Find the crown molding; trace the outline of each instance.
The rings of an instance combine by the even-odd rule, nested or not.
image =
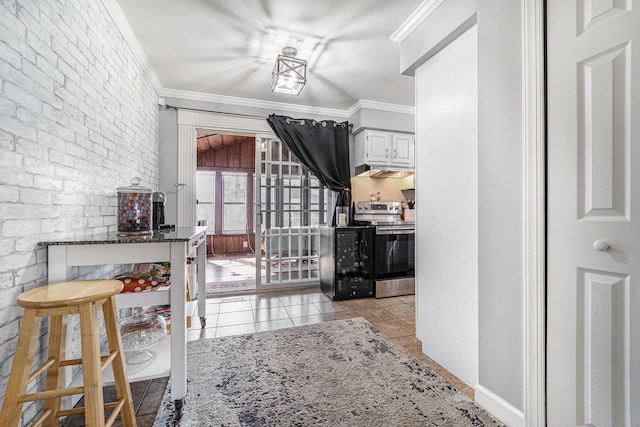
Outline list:
[[[220,95],[174,89],[162,88],[161,97],[177,98],[187,100],[208,102],[247,107],[282,110],[305,114],[310,114],[327,115],[342,118],[349,118],[346,110],[333,109],[269,101]]]
[[[415,107],[364,100],[360,100],[347,110],[342,110],[276,102],[211,94],[196,92],[164,88],[161,93],[161,97],[174,98],[195,101],[199,101],[256,108],[281,110],[304,114],[323,115],[348,119],[363,108],[408,114],[415,114]]]
[[[136,58],[144,73],[149,79],[157,94],[160,94],[162,90],[162,85],[157,75],[127,20],[117,0],[100,0],[128,45]]]
[[[390,37],[390,40],[396,43],[401,43],[425,20],[446,0],[425,0],[401,25]]]
[[[395,104],[386,103],[368,100],[363,99],[356,102],[347,112],[349,117],[351,117],[358,112],[363,109],[370,109],[406,114],[410,114],[415,115],[415,107]]]

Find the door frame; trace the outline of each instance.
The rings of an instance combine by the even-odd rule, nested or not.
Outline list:
[[[196,196],[195,191],[196,187],[195,182],[197,164],[197,129],[202,128],[214,130],[223,133],[261,135],[274,135],[265,118],[259,117],[236,115],[177,108],[178,145],[177,174],[178,180],[176,184],[177,196],[177,218],[176,222],[178,226],[194,226],[196,222],[196,213],[195,208]]]
[[[176,188],[177,218],[176,222],[177,226],[185,226],[190,227],[196,225],[196,192],[197,148],[197,129],[206,129],[222,133],[250,135],[260,137],[277,139],[266,119],[262,117],[211,112],[199,110],[194,110],[183,108],[177,108],[178,145],[177,157],[177,179]],[[278,290],[296,288],[300,288],[300,284],[293,282],[268,288],[272,290]],[[259,263],[256,263],[256,288],[260,287]],[[256,246],[256,254],[260,255],[259,246]],[[256,231],[256,245],[260,236]],[[254,197],[259,188],[254,186]],[[256,222],[255,227],[261,226]]]
[[[546,366],[545,352],[546,348],[546,202],[546,148],[545,49],[545,0],[521,0],[522,18],[523,113],[524,217],[524,313],[524,356],[524,426],[546,426],[546,410],[545,406],[546,388],[545,376]]]

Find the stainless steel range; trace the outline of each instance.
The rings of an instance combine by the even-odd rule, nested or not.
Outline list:
[[[354,206],[354,222],[357,224],[374,226],[375,232],[373,250],[375,286],[375,297],[378,298],[401,295],[415,294],[415,223],[402,220],[402,209],[401,202],[385,202],[355,201]]]

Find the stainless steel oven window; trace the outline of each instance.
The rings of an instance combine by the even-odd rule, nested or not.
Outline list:
[[[376,279],[381,279],[405,277],[415,277],[415,232],[407,230],[395,230],[391,228],[386,228],[381,230],[376,231],[374,255],[375,257]]]

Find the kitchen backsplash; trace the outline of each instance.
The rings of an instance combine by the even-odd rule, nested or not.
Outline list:
[[[370,200],[371,193],[376,193],[380,192],[380,201],[403,201],[404,199],[401,190],[415,187],[415,175],[402,178],[384,178],[354,177],[351,178],[352,190],[352,201]]]

